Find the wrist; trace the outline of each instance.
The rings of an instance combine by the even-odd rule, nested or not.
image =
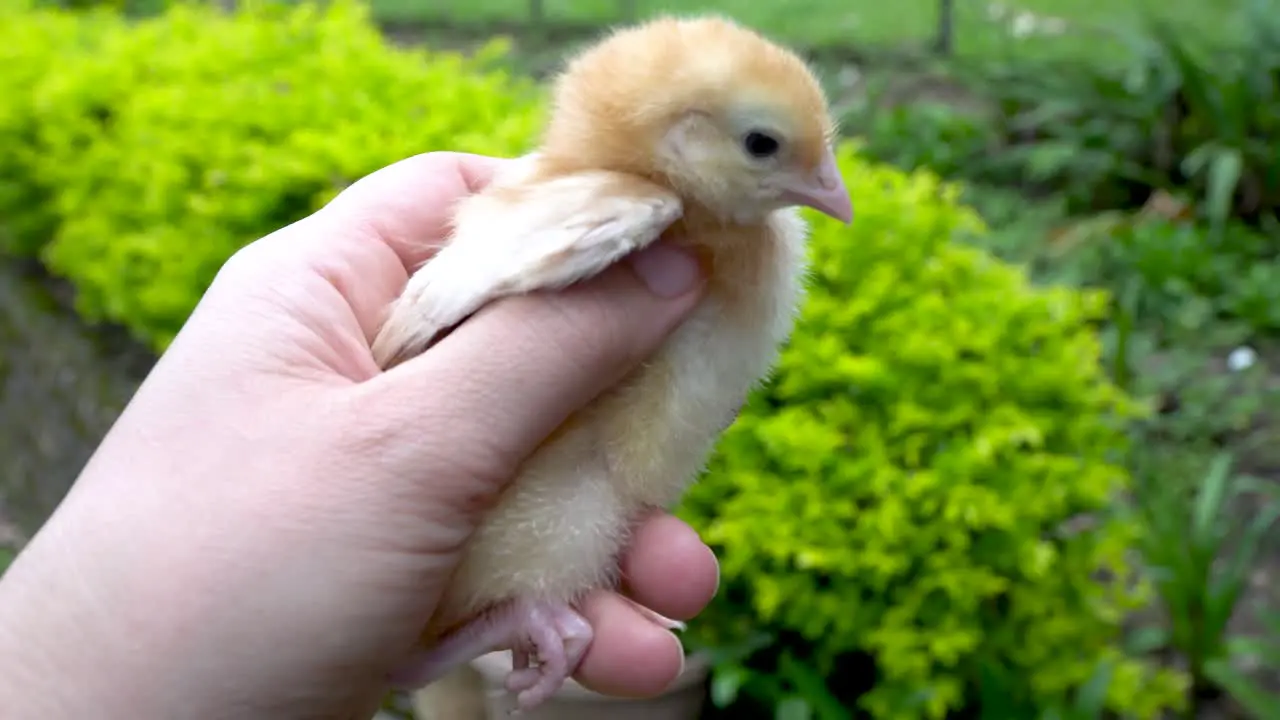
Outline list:
[[[84,588],[70,584],[52,562],[50,543],[39,537],[27,547],[0,581],[0,697],[6,698],[6,709],[17,717],[51,717],[117,716],[130,713],[130,709],[120,705],[120,699],[98,685],[105,680],[102,673],[92,676],[85,667],[87,656],[100,656],[101,642],[90,623],[85,622]],[[86,649],[76,654],[76,647]]]
[[[177,717],[190,713],[190,702],[182,702],[182,685],[171,682],[178,669],[164,649],[173,633],[154,632],[161,624],[139,622],[142,618],[163,616],[164,606],[121,603],[120,585],[110,580],[129,573],[128,565],[120,562],[120,548],[109,541],[110,533],[98,533],[112,524],[88,517],[69,522],[65,515],[74,508],[61,508],[23,551],[0,582],[0,696],[5,698],[6,712],[18,717],[65,718],[98,717]]]
[[[183,550],[185,543],[161,543],[167,550],[153,553],[144,548],[156,544],[133,536],[118,504],[113,517],[70,517],[82,510],[71,502],[56,513],[0,580],[0,698],[4,698],[5,718],[152,718],[191,717],[251,720],[297,716],[368,717],[378,708],[380,693],[370,678],[343,676],[352,682],[336,684],[312,682],[306,662],[285,662],[260,646],[259,634],[235,622],[237,597],[253,596],[217,568]],[[297,651],[307,658],[303,641]]]

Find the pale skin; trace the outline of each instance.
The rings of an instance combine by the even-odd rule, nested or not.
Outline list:
[[[435,152],[399,162],[360,181],[322,211],[253,244],[230,261],[82,473],[74,489],[0,583],[0,690],[8,717],[73,718],[358,718],[371,716],[397,663],[415,646],[472,531],[519,465],[561,422],[655,351],[702,296],[702,279],[694,259],[660,245],[566,291],[498,300],[420,356],[380,374],[369,347],[381,314],[444,231],[451,201],[483,186],[502,160]],[[674,619],[690,619],[709,603],[718,582],[716,559],[690,527],[661,512],[641,525],[623,561],[623,594],[596,591],[582,607],[595,636],[574,677],[601,693],[638,697],[660,693],[679,672],[684,658],[678,637],[646,617],[635,603]]]

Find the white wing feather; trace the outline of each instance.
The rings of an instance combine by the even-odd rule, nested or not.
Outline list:
[[[426,350],[437,336],[499,297],[547,289],[559,289],[599,273],[622,257],[655,241],[682,213],[681,201],[672,192],[632,176],[606,171],[586,171],[533,183],[524,183],[524,166],[519,174],[510,175],[460,203],[455,218],[454,231],[446,246],[412,275],[402,294],[393,305],[372,346],[376,362],[385,368]]]

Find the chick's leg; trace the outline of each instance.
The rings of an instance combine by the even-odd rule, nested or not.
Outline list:
[[[517,694],[518,709],[529,710],[548,700],[576,670],[593,638],[590,623],[567,603],[561,601],[520,599],[503,605],[453,631],[434,647],[420,653],[393,673],[392,683],[402,688],[418,688],[436,681],[453,669],[487,652],[511,648],[513,655],[513,669],[505,683],[508,690]],[[530,668],[530,661],[535,658],[538,666]]]
[[[554,603],[529,604],[520,611],[524,632],[512,649],[514,669],[505,682],[507,690],[518,694],[519,708],[530,709],[550,698],[577,668],[593,638],[593,631],[587,620],[566,604]],[[531,658],[537,658],[538,667],[529,667]]]

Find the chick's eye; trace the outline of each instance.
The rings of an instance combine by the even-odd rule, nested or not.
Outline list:
[[[743,141],[744,148],[752,156],[758,158],[766,158],[775,154],[778,150],[780,145],[778,140],[772,136],[763,132],[752,131],[746,135]]]

